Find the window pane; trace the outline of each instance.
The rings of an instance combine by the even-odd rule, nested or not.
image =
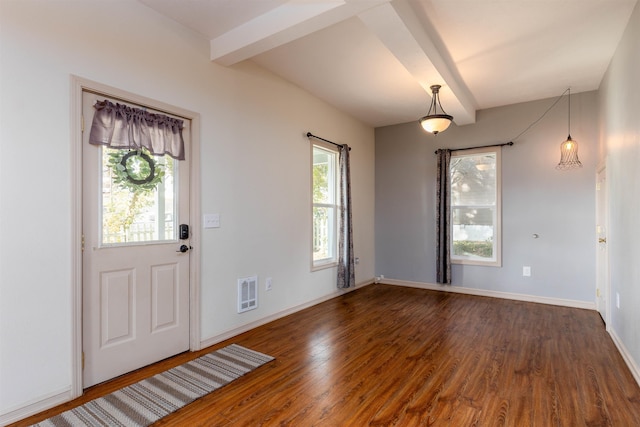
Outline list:
[[[313,145],[312,174],[313,205],[312,210],[313,220],[312,257],[314,267],[321,267],[332,264],[335,260],[336,254],[336,227],[337,221],[336,217],[337,207],[336,203],[337,163],[337,152],[322,147]]]
[[[175,240],[177,218],[175,205],[177,188],[174,177],[179,163],[169,156],[142,156],[133,154],[126,156],[133,151],[112,149],[104,147],[102,151],[102,222],[101,245],[112,245],[137,244],[144,242]],[[150,165],[154,166],[154,174],[150,173]],[[126,171],[122,170],[126,163]]]
[[[313,206],[313,262],[322,260],[333,259],[334,253],[335,207],[317,207]]]
[[[491,260],[494,256],[494,208],[459,208],[451,207],[452,217],[453,240],[452,251],[452,255],[456,256],[487,259]]]
[[[499,182],[500,172],[500,149],[495,150],[458,152],[452,155],[450,175],[452,189],[451,194],[451,256],[452,262],[470,264],[501,265],[500,258],[500,186]]]
[[[467,156],[453,157],[451,161],[451,202],[452,206],[461,205],[495,205],[496,199],[496,154],[484,154],[482,155],[471,155]]]
[[[335,203],[335,153],[318,147],[314,146],[313,151],[313,203],[326,203],[331,204]]]

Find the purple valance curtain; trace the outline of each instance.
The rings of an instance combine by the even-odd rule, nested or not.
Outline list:
[[[337,284],[337,288],[346,288],[355,287],[355,271],[353,241],[352,218],[351,190],[350,177],[349,148],[347,144],[339,146],[339,186],[340,190],[339,223],[339,232],[338,251]]]
[[[436,210],[436,267],[437,283],[446,284],[451,284],[450,233],[450,195],[451,191],[450,178],[450,168],[451,150],[443,149],[437,151]]]
[[[166,154],[178,160],[185,160],[184,140],[182,134],[183,120],[178,119],[161,114],[151,113],[141,109],[104,100],[95,102],[95,112],[90,134],[89,143],[96,145],[105,145],[112,148],[123,149],[139,149],[143,147],[154,155],[162,155]]]

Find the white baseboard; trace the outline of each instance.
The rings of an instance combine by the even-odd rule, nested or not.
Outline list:
[[[428,283],[397,280],[384,278],[384,284],[412,287],[416,288],[491,297],[547,304],[595,310],[595,303],[510,293],[469,288],[449,286]],[[202,348],[206,348],[250,330],[291,314],[340,296],[344,294],[376,282],[372,279],[359,284],[353,289],[342,290],[281,311],[201,341]],[[52,394],[0,415],[0,425],[4,426],[71,400],[70,390],[65,390],[60,392]],[[640,385],[640,371],[624,346],[612,330],[610,333],[617,347],[630,368],[636,380]]]
[[[509,293],[443,285],[419,282],[404,281],[384,278],[384,283],[389,285],[404,286],[424,289],[484,296],[523,301],[570,307],[584,309],[596,310],[595,303],[580,301],[561,299]],[[639,386],[640,384],[640,369],[635,361],[620,339],[612,328],[608,327],[606,328],[618,350],[632,374]]]
[[[210,338],[201,342],[202,348],[213,345],[232,337],[272,321],[320,303],[340,296],[344,294],[374,283],[373,278],[364,282],[358,284],[352,289],[336,290],[336,292],[331,294],[282,311]],[[9,408],[6,413],[0,414],[0,426],[5,426],[72,400],[71,389],[66,389],[43,396],[16,408]]]
[[[596,308],[595,302],[582,301],[554,298],[504,292],[479,289],[437,284],[421,282],[417,282],[389,279],[386,278],[380,281],[385,284],[418,288],[423,289],[466,294],[530,302],[577,308],[595,310]]]
[[[333,293],[307,302],[281,311],[254,321],[209,338],[201,342],[201,348],[205,348],[216,344],[260,326],[294,313],[340,296],[344,294],[374,283],[374,278],[356,285],[355,287],[351,289],[337,290]]]
[[[42,396],[16,408],[10,408],[4,413],[0,415],[0,426],[4,426],[49,409],[72,400],[70,387]]]
[[[391,285],[411,287],[423,289],[491,297],[531,302],[562,306],[585,309],[596,309],[595,303],[580,301],[570,300],[494,291],[461,287],[447,286],[437,284],[389,279],[386,278],[381,281],[372,279],[357,285],[354,289],[337,292],[279,312],[233,329],[207,339],[201,342],[202,348],[208,347],[270,322],[302,310],[339,296],[347,292],[375,283],[382,283]]]
[[[608,328],[608,331],[614,343],[618,349],[625,362],[629,368],[634,378],[640,387],[640,369],[627,349],[624,345],[621,339],[620,339],[612,328]]]

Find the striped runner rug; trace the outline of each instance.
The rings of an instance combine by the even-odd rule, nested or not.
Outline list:
[[[56,427],[95,426],[130,427],[147,426],[199,398],[246,374],[256,368],[275,359],[272,357],[235,344],[228,346],[144,380],[33,425],[45,427],[52,426]]]

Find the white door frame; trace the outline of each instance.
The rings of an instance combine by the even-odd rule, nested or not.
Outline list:
[[[82,126],[82,91],[86,90],[121,99],[129,102],[159,110],[191,120],[190,169],[190,228],[195,231],[192,235],[190,243],[193,248],[190,264],[189,292],[190,296],[190,350],[195,351],[201,349],[200,314],[200,254],[201,245],[200,234],[201,228],[200,213],[200,161],[198,153],[200,152],[200,115],[194,112],[82,78],[71,74],[71,115],[71,196],[71,243],[72,260],[71,279],[71,329],[72,333],[71,346],[71,399],[83,395],[82,316],[82,253],[84,244],[82,240]]]
[[[611,299],[611,285],[609,263],[609,252],[607,247],[606,255],[602,261],[596,253],[597,260],[596,267],[596,291],[600,290],[604,293],[605,315],[604,319],[606,330],[609,331],[611,322],[611,313],[613,305]],[[604,172],[605,182],[605,200],[601,199],[600,193],[596,192],[596,217],[598,217],[598,211],[603,207],[605,219],[605,235],[608,240],[609,234],[609,183],[607,171],[607,159],[598,164],[596,168],[596,185],[599,185],[599,175]],[[596,295],[596,307],[600,313],[599,302],[599,297]],[[600,251],[599,243],[596,243],[596,251]],[[601,275],[601,268],[607,274]],[[601,202],[605,206],[600,206]],[[608,241],[603,244],[608,245]],[[604,283],[600,283],[603,278]]]

